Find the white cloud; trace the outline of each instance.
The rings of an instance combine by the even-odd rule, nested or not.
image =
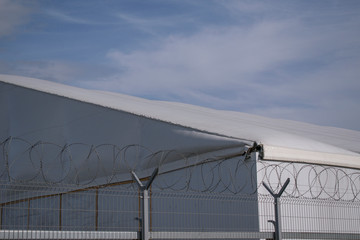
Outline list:
[[[117,13],[116,16],[117,17],[122,20],[128,22],[126,23],[134,25],[137,28],[141,29],[145,29],[151,27],[169,26],[172,25],[173,21],[168,21],[172,18],[167,18],[166,20],[163,18],[158,18],[158,19],[151,17],[153,18],[148,18],[138,17],[133,15],[122,13]]]
[[[4,74],[10,74],[31,77],[63,83],[77,86],[86,87],[93,87],[86,84],[91,79],[97,79],[105,77],[113,74],[117,70],[108,66],[98,63],[94,64],[88,63],[74,62],[54,60],[40,61],[24,61],[6,62],[0,60],[0,72]]]
[[[124,23],[132,28],[149,35],[160,38],[167,35],[170,32],[176,32],[177,27],[186,26],[182,29],[187,29],[191,26],[194,26],[196,21],[191,14],[170,14],[166,16],[162,15],[158,16],[138,16],[138,15],[121,12],[117,12],[114,16],[115,16],[117,20],[116,22],[120,23]]]
[[[48,9],[44,11],[44,13],[51,17],[56,19],[60,21],[62,21],[73,24],[79,24],[92,25],[101,24],[101,23],[78,17],[71,16],[70,14],[63,13],[63,12],[51,9]]]
[[[11,0],[0,0],[0,38],[6,36],[13,34],[19,26],[20,26],[27,23],[29,14],[31,13],[31,7],[20,3],[19,1]]]
[[[223,88],[231,90],[235,87],[239,90],[243,88],[257,88],[259,84],[252,80],[266,71],[271,71],[291,61],[299,61],[309,58],[309,53],[313,54],[321,43],[318,39],[307,39],[296,32],[300,26],[297,22],[282,23],[284,22],[262,22],[251,27],[223,28],[204,31],[190,37],[171,37],[164,41],[161,48],[153,51],[139,51],[126,54],[116,50],[109,52],[108,57],[115,61],[125,71],[113,79],[118,84],[118,88],[133,94],[140,94],[148,92],[174,91],[181,94],[180,89],[202,90],[212,88]]]
[[[45,61],[41,62],[40,61],[36,62],[19,62],[14,66],[7,66],[8,71],[15,71],[17,74],[32,77],[54,81],[59,82],[66,82],[68,83],[76,79],[77,76],[81,75],[82,69],[77,65],[72,64],[67,62],[55,61]]]
[[[166,14],[150,14],[142,16],[130,13],[119,13],[113,23],[121,33],[126,44],[126,29],[133,33],[134,29],[143,31],[130,36],[137,42],[131,49],[121,50],[117,49],[109,50],[106,57],[108,61],[101,59],[103,66],[94,60],[91,66],[84,63],[73,63],[65,61],[48,61],[18,62],[10,66],[2,66],[6,71],[60,82],[64,81],[80,86],[113,91],[150,98],[179,101],[211,107],[248,112],[273,117],[284,118],[359,129],[360,111],[355,110],[360,100],[359,64],[360,60],[360,17],[357,13],[358,7],[329,7],[323,11],[323,6],[310,7],[302,3],[274,3],[246,1],[217,2],[208,8],[224,18],[218,23],[203,11],[201,16],[192,13]],[[87,24],[102,24],[103,18],[97,18],[99,23],[88,20],[84,15],[74,16],[60,11],[47,9],[44,13],[64,23]],[[0,0],[0,5],[5,3],[11,6],[12,2]],[[13,20],[12,29],[20,24]],[[214,6],[222,8],[218,13]],[[17,16],[23,16],[19,10]],[[12,31],[2,30],[8,34]],[[183,21],[177,24],[183,16]],[[140,41],[139,36],[145,38]]]
[[[356,66],[360,61],[359,31],[355,31],[360,25],[358,16],[355,24],[347,19],[336,22],[319,23],[309,24],[307,15],[280,19],[266,18],[244,26],[208,28],[189,37],[170,36],[151,51],[135,51],[127,54],[114,49],[107,54],[122,71],[118,74],[99,83],[125,93],[143,96],[151,96],[161,99],[172,99],[213,107],[245,111],[275,117],[280,117],[320,123],[338,125],[342,122],[348,122],[348,126],[356,128],[355,121],[349,119],[360,119],[360,113],[354,113],[353,109],[360,100],[358,96],[349,93],[360,89],[360,70]],[[339,115],[333,108],[339,109]],[[334,99],[342,97],[339,101]]]

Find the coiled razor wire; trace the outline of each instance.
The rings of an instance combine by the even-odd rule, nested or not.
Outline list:
[[[153,185],[153,189],[180,191],[194,191],[208,193],[213,192],[239,194],[268,194],[263,190],[262,182],[267,183],[275,192],[279,191],[286,179],[290,177],[290,184],[286,189],[284,196],[304,198],[360,201],[360,170],[354,169],[301,163],[266,161],[249,161],[249,152],[227,159],[215,157],[201,157],[196,153],[183,153],[173,150],[154,151],[138,144],[133,144],[125,146],[119,146],[112,144],[105,144],[93,145],[81,143],[74,143],[62,145],[41,141],[32,143],[22,138],[14,138],[10,137],[0,143],[0,180],[12,183],[20,183],[39,182],[51,185],[75,184],[85,186],[104,185],[124,181],[120,176],[142,169],[159,167],[160,173]],[[174,161],[182,161],[184,167],[175,170],[161,171],[162,167]],[[128,184],[124,184],[124,188],[137,188],[128,180]]]
[[[290,178],[290,184],[286,190],[286,196],[303,197],[317,199],[349,200],[351,201],[360,200],[360,171],[357,169],[353,169],[330,166],[309,164],[304,164],[289,162],[280,162],[260,161],[258,164],[257,174],[259,183],[264,182],[269,184],[275,192],[279,191],[287,178]],[[273,180],[277,178],[277,182]]]

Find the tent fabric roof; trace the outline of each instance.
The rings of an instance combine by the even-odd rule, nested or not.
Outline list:
[[[360,132],[352,130],[331,127],[319,126],[311,124],[287,120],[275,119],[239,112],[216,110],[187,104],[162,101],[148,100],[123,94],[78,88],[48,81],[25,77],[5,75],[0,75],[0,82],[6,83],[38,91],[124,112],[201,131],[209,134],[228,137],[249,142],[256,142],[263,145],[263,160],[293,161],[358,168],[360,168]]]

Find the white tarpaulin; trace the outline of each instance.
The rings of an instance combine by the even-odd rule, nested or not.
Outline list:
[[[360,168],[360,132],[343,129],[319,126],[298,122],[268,118],[237,112],[216,110],[185,104],[150,100],[114,93],[82,89],[42,80],[16,76],[0,75],[0,106],[1,110],[0,127],[0,139],[2,146],[1,165],[2,178],[10,178],[28,180],[39,180],[44,179],[51,182],[79,182],[84,183],[96,180],[100,183],[112,181],[109,177],[116,174],[120,180],[130,178],[129,170],[137,170],[147,177],[153,168],[162,165],[162,172],[183,167],[190,162],[179,161],[185,158],[196,163],[202,156],[223,158],[242,154],[255,143],[263,145],[262,157],[266,160],[292,161]],[[31,160],[24,162],[25,155]]]

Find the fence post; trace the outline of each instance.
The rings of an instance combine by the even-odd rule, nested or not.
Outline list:
[[[143,183],[142,183],[135,173],[135,172],[131,171],[132,176],[137,183],[140,191],[141,191],[141,199],[142,197],[141,206],[142,215],[141,224],[141,239],[144,240],[149,240],[150,236],[149,229],[149,195],[148,191],[157,174],[158,174],[158,168],[156,168],[152,174],[150,178],[144,186]]]
[[[279,193],[275,194],[270,188],[268,185],[263,182],[264,187],[265,187],[270,194],[274,197],[274,203],[275,217],[275,221],[273,221],[275,229],[275,240],[282,240],[281,221],[281,214],[280,201],[279,201],[281,196],[288,185],[290,181],[290,178],[288,178],[281,189],[280,189]]]

